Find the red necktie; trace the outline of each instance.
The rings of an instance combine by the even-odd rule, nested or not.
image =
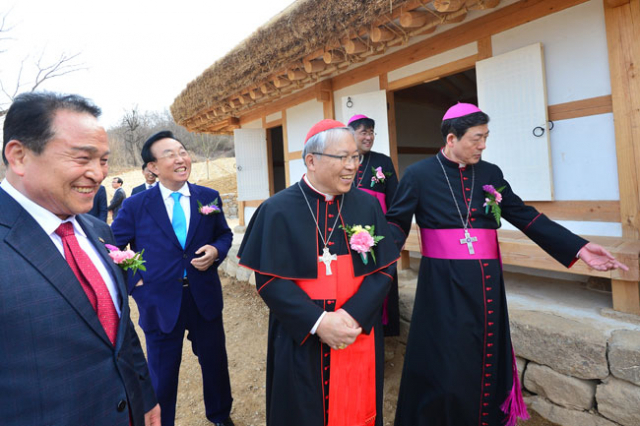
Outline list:
[[[100,274],[87,254],[81,248],[75,236],[73,226],[71,222],[66,222],[61,224],[55,232],[61,237],[63,243],[65,259],[81,284],[90,302],[97,314],[99,320],[112,344],[115,344],[119,319],[118,315],[107,287]]]

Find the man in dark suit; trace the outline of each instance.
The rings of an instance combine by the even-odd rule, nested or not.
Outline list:
[[[113,235],[106,224],[85,213],[91,209],[95,193],[108,171],[109,146],[105,130],[98,124],[99,108],[80,96],[64,96],[51,93],[30,93],[17,96],[5,117],[3,139],[3,160],[7,167],[6,178],[0,185],[0,350],[0,423],[5,426],[73,425],[126,426],[160,425],[160,409],[157,403],[140,343],[131,322],[123,274],[107,254],[105,243],[114,243]]]
[[[159,184],[152,188],[127,199],[112,226],[118,247],[129,245],[136,251],[145,250],[146,271],[139,271],[129,279],[129,291],[137,303],[140,313],[140,325],[145,332],[150,373],[162,411],[162,426],[172,426],[174,422],[179,370],[184,334],[187,330],[194,354],[198,356],[202,371],[206,417],[216,425],[234,425],[229,416],[232,404],[222,317],[222,293],[217,268],[226,256],[232,242],[233,235],[225,220],[219,195],[215,190],[187,183],[191,169],[191,158],[183,145],[169,130],[152,135],[143,145],[142,156],[151,171],[158,176]]]
[[[112,220],[115,220],[119,211],[122,206],[122,204],[126,198],[126,193],[122,187],[123,181],[120,177],[114,177],[112,181],[112,187],[116,190],[113,196],[107,209],[112,212]]]
[[[108,214],[107,206],[107,202],[106,189],[103,185],[100,185],[96,194],[94,198],[93,205],[92,209],[87,213],[101,220],[106,223]]]
[[[148,169],[146,161],[142,167],[142,172],[146,182],[142,184],[133,188],[131,194],[132,196],[136,194],[145,190],[150,189],[156,185],[156,178],[155,174]]]

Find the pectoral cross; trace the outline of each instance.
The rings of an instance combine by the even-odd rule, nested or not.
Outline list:
[[[478,241],[478,237],[471,237],[468,230],[466,229],[464,230],[465,236],[465,238],[461,239],[460,240],[460,244],[467,244],[467,247],[469,251],[469,254],[475,254],[474,248],[472,243]]]
[[[331,261],[336,260],[337,260],[337,256],[336,254],[332,254],[330,253],[328,248],[324,247],[322,256],[318,256],[319,262],[320,263],[321,262],[325,264],[326,270],[326,275],[328,276],[332,275],[331,265]]]

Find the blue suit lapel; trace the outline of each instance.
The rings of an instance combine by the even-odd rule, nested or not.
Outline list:
[[[198,188],[194,185],[188,184],[190,192],[190,207],[191,211],[188,232],[185,247],[188,247],[195,235],[202,216],[199,211],[198,200],[199,193]]]
[[[159,187],[157,186],[145,191],[146,196],[145,203],[145,208],[148,214],[156,223],[169,240],[181,250],[183,250],[176,236],[173,228],[169,219],[164,201],[162,198]]]
[[[101,239],[93,225],[90,221],[86,220],[81,216],[77,216],[77,221],[83,229],[92,244],[103,259],[111,275],[115,280],[119,295],[119,304],[121,313],[115,347],[120,347],[125,334],[125,329],[127,326],[127,321],[123,321],[123,318],[129,318],[129,312],[128,295],[124,280],[124,276],[121,270],[109,256],[108,251],[105,246],[105,241]]]
[[[51,285],[55,287],[64,299],[77,311],[80,316],[107,345],[112,346],[102,326],[81,285],[65,260],[53,243],[34,219],[12,198],[0,189],[0,203],[3,207],[1,213],[0,222],[5,223],[12,228],[6,236],[5,242],[30,263]]]

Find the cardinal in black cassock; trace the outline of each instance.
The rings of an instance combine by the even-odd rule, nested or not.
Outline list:
[[[401,248],[410,229],[414,213],[421,232],[422,257],[395,421],[396,426],[513,426],[519,417],[528,418],[521,394],[514,354],[511,343],[502,269],[496,232],[502,217],[518,228],[562,264],[569,268],[579,257],[596,270],[606,270],[625,266],[617,262],[605,249],[574,234],[524,203],[511,189],[498,166],[481,160],[481,154],[486,146],[489,117],[473,105],[460,103],[447,110],[441,128],[446,145],[437,155],[410,166],[401,180],[392,206],[386,215],[397,243]]]
[[[270,309],[266,383],[267,403],[267,426],[359,426],[382,425],[382,393],[384,358],[381,318],[382,304],[391,284],[399,254],[382,211],[372,197],[354,188],[352,184],[358,165],[359,158],[352,130],[333,120],[323,120],[309,131],[303,154],[308,171],[302,180],[265,201],[252,216],[239,251],[240,264],[255,271],[257,290]]]
[[[360,155],[360,163],[353,183],[355,187],[371,195],[377,199],[383,212],[386,213],[391,204],[397,188],[398,180],[396,170],[390,157],[372,150],[375,139],[375,121],[364,115],[358,114],[351,117],[347,125],[353,129],[357,148]],[[384,336],[399,336],[399,303],[398,282],[396,273],[391,287],[383,305],[382,319]]]

